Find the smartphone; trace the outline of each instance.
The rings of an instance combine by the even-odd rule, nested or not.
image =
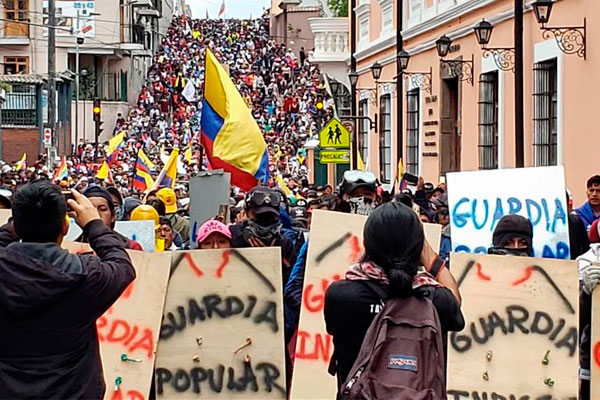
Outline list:
[[[417,185],[419,180],[418,176],[408,173],[404,173],[402,178],[410,185],[415,186]]]
[[[220,204],[219,206],[219,210],[218,214],[221,219],[222,222],[226,224],[229,223],[229,204]]]
[[[65,199],[66,204],[67,202],[67,207],[69,211],[72,211],[72,209],[69,205],[68,201],[69,199],[74,200],[74,197],[71,191],[69,190],[65,190],[67,191],[61,191]]]

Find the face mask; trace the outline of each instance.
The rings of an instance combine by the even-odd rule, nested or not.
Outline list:
[[[367,199],[364,197],[356,197],[348,200],[348,203],[350,207],[350,213],[353,214],[369,216],[375,208],[375,205],[371,199]]]

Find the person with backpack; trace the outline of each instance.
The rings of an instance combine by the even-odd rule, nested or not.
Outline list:
[[[424,238],[423,227],[416,213],[405,205],[394,201],[382,205],[374,210],[366,222],[363,233],[365,253],[359,262],[349,267],[344,280],[333,282],[326,292],[324,314],[327,332],[333,336],[334,352],[329,371],[337,374],[338,398],[385,399],[437,399],[446,397],[445,384],[443,333],[463,330],[465,323],[460,308],[460,295],[455,281],[443,262],[433,251]],[[418,272],[421,265],[425,266],[427,271]],[[380,332],[387,332],[387,337],[379,337]],[[386,323],[388,329],[379,329]]]

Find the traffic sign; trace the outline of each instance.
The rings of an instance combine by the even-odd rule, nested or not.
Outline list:
[[[354,125],[353,121],[343,121],[342,124],[348,131],[351,135],[353,133],[354,129]]]
[[[320,148],[350,148],[350,133],[344,126],[337,118],[332,118],[324,127],[319,134]]]
[[[346,150],[322,150],[320,153],[320,164],[350,164],[350,152],[347,148]]]
[[[47,148],[51,146],[52,132],[51,128],[44,128],[44,140],[43,138],[44,146],[47,147]]]

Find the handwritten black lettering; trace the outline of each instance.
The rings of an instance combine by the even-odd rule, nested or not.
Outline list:
[[[279,369],[271,363],[261,362],[254,368],[250,362],[241,362],[243,366],[240,375],[236,376],[236,368],[219,365],[215,368],[196,367],[190,370],[178,368],[174,374],[170,369],[162,368],[156,368],[156,386],[158,396],[164,396],[165,386],[170,385],[172,389],[178,393],[182,393],[191,391],[195,393],[203,393],[203,388],[206,392],[219,393],[223,392],[225,370],[227,370],[227,390],[234,393],[245,392],[258,392],[262,391],[270,393],[274,390],[284,394],[285,390],[279,381],[281,377]]]
[[[269,326],[273,332],[278,332],[279,328],[277,318],[277,303],[273,301],[266,301],[259,303],[255,296],[247,296],[246,302],[236,296],[228,296],[224,298],[216,294],[212,294],[203,297],[200,302],[193,299],[188,299],[187,304],[187,309],[182,306],[176,307],[176,312],[167,312],[164,317],[160,336],[161,340],[167,340],[177,333],[183,331],[188,325],[193,326],[198,323],[214,318],[219,318],[223,319],[236,317],[250,319],[257,324],[265,324]]]
[[[467,328],[461,332],[451,332],[450,341],[453,349],[460,353],[468,351],[475,343],[483,345],[497,332],[504,335],[518,333],[529,335],[530,334],[547,335],[558,349],[565,347],[568,351],[571,358],[577,350],[577,331],[576,327],[570,327],[562,333],[566,321],[560,318],[556,325],[550,315],[542,311],[530,312],[525,307],[518,305],[510,305],[505,308],[506,318],[493,310],[485,317],[480,317],[467,324]]]

